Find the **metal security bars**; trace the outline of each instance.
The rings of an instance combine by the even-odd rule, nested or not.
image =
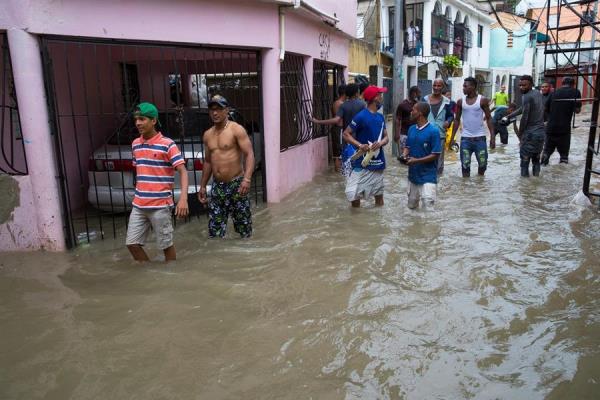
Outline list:
[[[7,37],[5,33],[0,33],[0,51],[1,55],[0,64],[1,81],[0,84],[0,172],[10,175],[27,175],[28,171],[27,162],[24,145],[24,140],[22,134],[16,93],[14,83]]]
[[[45,78],[62,189],[67,245],[71,247],[99,238],[124,236],[135,189],[135,169],[132,163],[131,143],[139,135],[134,125],[133,110],[140,101],[153,102],[159,110],[160,132],[175,140],[186,161],[189,184],[188,193],[180,193],[179,178],[175,178],[174,201],[187,194],[191,213],[197,215],[205,211],[196,198],[202,178],[204,158],[203,133],[212,126],[207,109],[208,99],[215,94],[220,94],[228,99],[232,107],[230,118],[245,127],[253,143],[257,166],[252,184],[251,196],[256,203],[263,201],[265,193],[261,109],[260,54],[255,51],[160,43],[108,41],[45,37],[42,41]]]
[[[291,147],[307,142],[312,138],[312,125],[309,119],[311,110],[311,101],[309,82],[306,76],[303,57],[298,55],[294,55],[288,53],[281,64],[280,77],[280,150],[284,151]]]
[[[337,97],[337,88],[344,83],[343,68],[340,66],[324,62],[320,60],[314,60],[313,65],[313,100],[312,104],[313,116],[317,119],[328,119],[333,117],[332,112],[332,106]],[[327,136],[331,130],[331,127],[326,125],[313,125],[313,138]]]

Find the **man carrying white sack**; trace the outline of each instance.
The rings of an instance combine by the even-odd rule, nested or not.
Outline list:
[[[360,207],[360,200],[375,197],[375,202],[378,207],[384,205],[383,196],[384,191],[383,172],[386,166],[383,148],[389,141],[385,125],[385,118],[377,111],[383,106],[383,93],[387,92],[387,88],[372,86],[368,86],[362,95],[367,103],[367,108],[358,113],[343,133],[343,137],[346,142],[354,146],[357,150],[352,159],[352,170],[347,180],[345,193],[347,198],[351,203],[352,207]]]

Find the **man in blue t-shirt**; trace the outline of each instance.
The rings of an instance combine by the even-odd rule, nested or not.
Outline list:
[[[408,177],[409,181],[408,202],[408,207],[415,210],[418,206],[421,199],[423,208],[432,207],[436,199],[437,177],[437,160],[441,152],[441,142],[439,138],[439,129],[428,121],[430,110],[429,104],[421,102],[414,105],[411,115],[412,120],[416,122],[416,125],[412,125],[409,130],[403,157],[409,168]]]
[[[376,206],[383,206],[383,197],[384,188],[383,177],[385,166],[384,150],[380,148],[387,144],[389,139],[387,134],[384,116],[377,111],[383,104],[383,93],[388,92],[385,87],[368,86],[362,94],[367,103],[367,107],[355,115],[348,127],[344,130],[343,139],[348,143],[358,149],[352,160],[352,170],[347,180],[345,194],[353,207],[360,207],[361,198],[375,197]]]

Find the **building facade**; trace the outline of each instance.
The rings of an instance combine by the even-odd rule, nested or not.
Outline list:
[[[489,62],[493,72],[494,91],[498,91],[501,85],[506,85],[510,99],[518,97],[518,77],[522,75],[534,75],[534,68],[536,57],[536,44],[537,32],[535,28],[535,22],[506,12],[498,12],[499,20],[491,24],[491,48],[495,50],[490,55]]]
[[[447,81],[461,83],[452,85],[453,98],[461,95],[462,78],[469,76],[473,76],[479,79],[484,93],[491,92],[492,73],[489,65],[490,43],[490,24],[495,21],[484,11],[479,9],[476,1],[450,0],[445,1],[437,0],[422,1],[406,0],[405,7],[403,33],[404,40],[403,47],[402,78],[404,82],[404,94],[412,86],[420,86],[423,93],[430,93],[432,81],[439,77]],[[385,1],[382,14],[387,17],[382,19],[382,30],[389,33],[383,36],[393,37],[394,1]],[[460,59],[460,67],[450,75],[446,74],[442,66],[445,55],[454,55]]]
[[[201,131],[207,128],[206,98],[218,92],[229,98],[254,141],[260,156],[260,168],[255,175],[256,198],[277,202],[328,166],[327,135],[307,123],[308,114],[328,113],[322,106],[331,101],[334,83],[344,80],[350,39],[355,35],[356,3],[331,0],[174,1],[166,2],[96,2],[85,0],[35,1],[8,0],[0,17],[0,34],[5,82],[1,94],[3,115],[12,117],[2,119],[3,158],[0,162],[0,192],[5,193],[0,211],[0,250],[37,249],[62,250],[94,236],[123,236],[126,221],[116,211],[122,202],[126,208],[131,181],[130,160],[108,154],[107,148],[125,149],[131,125],[131,110],[137,101],[153,101],[159,106],[164,130],[180,139],[180,146],[190,146],[188,169],[194,173],[202,169],[201,143]],[[89,204],[99,199],[99,179],[109,178],[109,212]],[[92,236],[90,225],[100,226]]]

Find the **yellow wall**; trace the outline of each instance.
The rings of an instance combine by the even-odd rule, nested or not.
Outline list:
[[[369,66],[378,64],[379,51],[373,45],[361,40],[351,40],[349,48],[349,60],[348,71],[351,73],[359,73],[369,76]]]

